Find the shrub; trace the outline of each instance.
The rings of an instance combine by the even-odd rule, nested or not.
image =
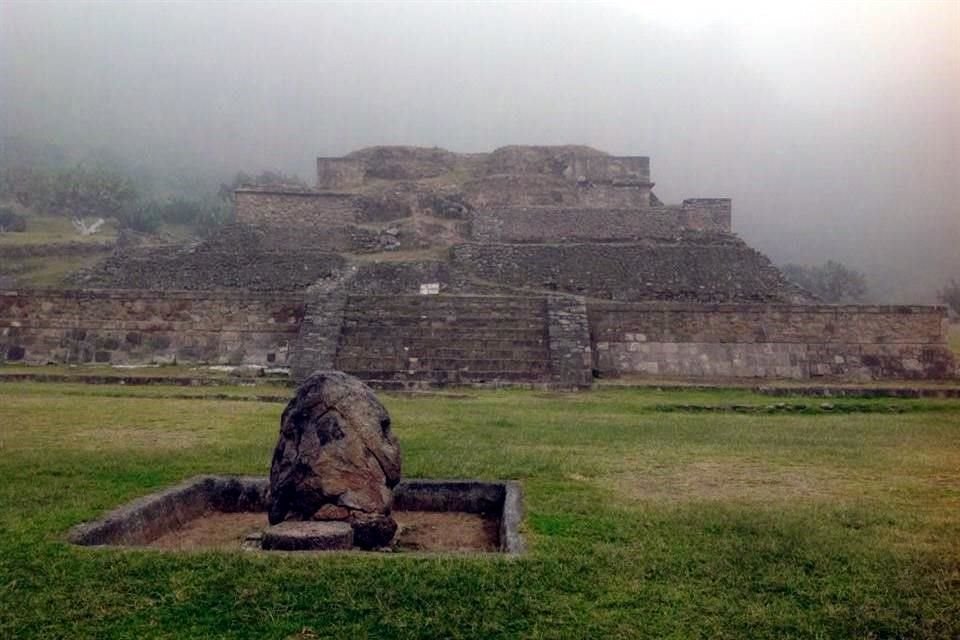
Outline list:
[[[940,302],[950,308],[955,315],[960,315],[960,281],[955,279],[951,279],[938,294],[938,298]]]
[[[162,205],[160,215],[163,221],[174,224],[192,225],[197,223],[202,214],[203,206],[199,202],[178,198]]]
[[[816,295],[824,301],[830,303],[839,303],[863,300],[867,292],[866,278],[864,274],[841,263],[830,260],[822,265],[808,266],[789,264],[783,266],[782,270],[787,279]]]
[[[129,229],[140,232],[151,233],[156,231],[162,223],[162,209],[157,203],[150,201],[142,201],[131,204],[116,214],[116,218],[121,229]]]
[[[4,207],[0,209],[0,232],[25,232],[27,227],[26,217],[17,214],[10,208]]]
[[[202,209],[197,220],[197,224],[201,232],[208,235],[217,229],[233,221],[234,217],[234,212],[233,207],[225,203],[212,203]]]

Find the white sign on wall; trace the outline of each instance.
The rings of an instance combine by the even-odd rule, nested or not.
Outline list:
[[[425,283],[420,285],[420,295],[435,295],[439,294],[440,290],[440,283]]]

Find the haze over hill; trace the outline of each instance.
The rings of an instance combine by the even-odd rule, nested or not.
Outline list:
[[[371,144],[434,145],[461,152],[486,151],[507,144],[586,144],[618,154],[650,155],[657,194],[667,202],[700,195],[733,197],[735,231],[779,262],[841,260],[868,272],[875,298],[928,303],[947,277],[960,271],[960,3],[800,4],[770,9],[763,4],[725,5],[721,11],[704,4],[507,5],[453,4],[201,4],[33,3],[8,1],[0,5],[0,135],[53,143],[77,155],[100,148],[136,169],[158,173],[190,173],[212,182],[242,169],[273,168],[310,177],[315,155],[337,156]]]

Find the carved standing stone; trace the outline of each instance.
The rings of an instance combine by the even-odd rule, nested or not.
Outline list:
[[[398,442],[391,431],[389,415],[372,390],[356,378],[337,371],[320,371],[311,375],[302,383],[282,414],[280,436],[274,452],[270,475],[269,522],[274,524],[287,520],[346,520],[354,528],[354,543],[366,549],[390,543],[397,526],[391,515],[393,488],[400,480],[401,460]]]

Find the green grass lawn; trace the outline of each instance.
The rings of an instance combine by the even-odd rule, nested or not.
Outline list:
[[[769,414],[699,413],[682,407],[743,403],[763,406],[779,401],[745,392],[611,389],[575,394],[516,391],[469,392],[467,399],[384,396],[404,452],[404,474],[409,477],[472,477],[520,480],[526,493],[528,555],[516,560],[463,556],[430,558],[368,554],[277,557],[246,553],[175,553],[74,548],[63,541],[69,526],[137,497],[200,473],[266,474],[283,404],[176,398],[179,388],[0,383],[0,638],[506,638],[761,638],[956,638],[960,632],[960,401],[852,400],[843,413]],[[258,395],[261,388],[234,387],[228,393]]]

